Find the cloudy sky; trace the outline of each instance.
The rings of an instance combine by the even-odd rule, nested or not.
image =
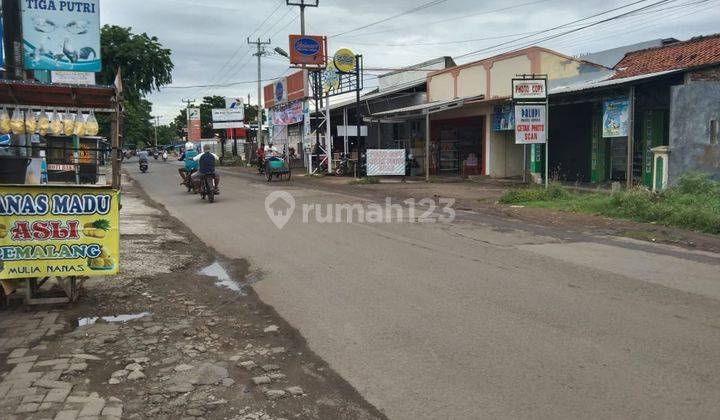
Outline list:
[[[679,39],[719,32],[720,0],[647,0],[643,1],[595,0],[434,0],[320,0],[320,8],[306,8],[307,34],[329,35],[329,51],[346,46],[364,55],[365,67],[373,74],[445,55],[456,57],[459,63],[476,60],[536,43],[569,55],[575,55],[658,38],[674,37]],[[182,99],[198,99],[210,95],[251,97],[252,104],[257,102],[257,70],[254,47],[248,46],[246,37],[272,39],[271,51],[276,45],[288,50],[288,33],[300,33],[299,8],[286,6],[286,0],[107,0],[102,3],[102,23],[132,27],[136,33],[144,32],[159,38],[162,44],[172,50],[175,67],[172,86],[150,96],[156,115],[161,116],[161,122],[170,122],[182,106]],[[287,61],[276,55],[263,58],[263,79],[275,78],[288,73]],[[627,16],[551,39],[545,39],[645,6],[651,7]],[[583,19],[588,19],[548,32],[538,32]],[[623,6],[627,7],[605,14],[598,14]],[[373,84],[373,76],[368,76],[368,86]],[[185,87],[201,85],[222,85],[209,87]],[[425,8],[404,14],[426,4]]]

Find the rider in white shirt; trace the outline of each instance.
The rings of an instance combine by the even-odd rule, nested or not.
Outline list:
[[[272,142],[269,142],[265,147],[265,159],[267,159],[273,157],[279,157],[280,153],[278,149],[274,146]]]

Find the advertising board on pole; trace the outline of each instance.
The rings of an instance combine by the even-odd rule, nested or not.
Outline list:
[[[237,108],[228,109],[222,108],[216,108],[212,109],[212,118],[213,122],[232,122],[237,121],[241,122],[244,121],[244,109],[241,107]]]
[[[94,189],[75,187],[43,188],[5,186],[0,188],[0,279],[11,279],[31,277],[64,276],[101,276],[117,274],[119,265],[119,212],[118,191],[107,189]]]
[[[544,79],[529,79],[525,80],[521,79],[512,79],[512,96],[513,100],[531,100],[544,101],[547,97],[547,81]]]
[[[307,35],[289,35],[290,63],[294,65],[325,65],[325,37],[321,36]]]
[[[187,108],[188,122],[188,140],[193,141],[198,141],[202,138],[201,121],[201,114],[199,108]]]
[[[61,0],[22,0],[23,56],[25,68],[33,70],[57,70],[91,72],[101,72],[100,41],[100,0],[67,1]]]
[[[225,100],[225,108],[228,109],[243,109],[244,112],[244,102],[243,98],[234,98],[226,97]]]
[[[541,144],[546,143],[547,134],[546,125],[546,105],[531,105],[517,104],[515,107],[515,136],[516,144]]]
[[[337,70],[343,73],[350,73],[354,71],[357,64],[356,61],[356,56],[353,51],[347,48],[341,48],[334,53],[333,59],[334,65]]]
[[[405,176],[405,149],[367,149],[367,176]]]

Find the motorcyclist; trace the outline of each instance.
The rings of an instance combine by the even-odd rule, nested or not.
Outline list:
[[[144,163],[143,162],[147,164],[149,156],[147,151],[146,150],[142,150],[138,153],[139,163],[140,164]]]
[[[191,175],[194,171],[198,171],[197,170],[198,163],[194,160],[198,153],[195,149],[195,145],[191,142],[187,142],[185,145],[185,150],[180,156],[178,160],[185,163],[184,167],[179,168],[180,175],[183,180],[182,184],[187,183],[187,177]]]
[[[198,171],[191,176],[193,183],[195,186],[196,191],[200,191],[202,178],[205,176],[212,176],[214,180],[214,193],[219,195],[219,187],[220,177],[215,171],[215,165],[219,158],[217,155],[211,152],[209,146],[203,146],[203,153],[198,155],[192,159],[198,163]]]
[[[168,158],[168,154],[167,150],[164,150],[162,156],[163,161],[166,162]]]
[[[257,159],[257,163],[260,173],[263,173],[265,161],[265,152],[264,143],[261,143],[258,147],[256,151]]]

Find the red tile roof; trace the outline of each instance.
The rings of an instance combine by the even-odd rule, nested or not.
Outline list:
[[[665,46],[652,48],[628,53],[615,67],[616,73],[612,79],[617,79],[665,71],[690,68],[714,64],[720,64],[720,34],[693,38],[687,41],[675,43]]]

